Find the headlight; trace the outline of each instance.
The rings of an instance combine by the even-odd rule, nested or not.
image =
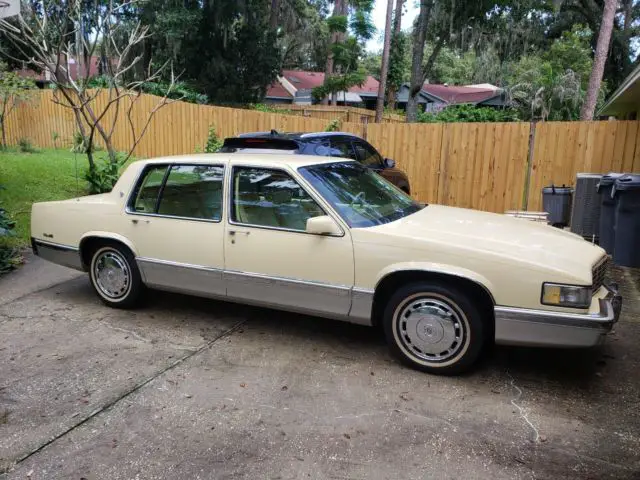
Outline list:
[[[577,308],[588,308],[591,303],[592,291],[590,286],[579,286],[565,285],[550,283],[543,283],[541,303],[545,305],[550,305]]]

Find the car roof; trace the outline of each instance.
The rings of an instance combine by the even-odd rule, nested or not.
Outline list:
[[[232,165],[243,164],[255,166],[277,167],[283,164],[295,169],[306,166],[322,164],[336,163],[355,162],[346,158],[306,155],[277,154],[271,153],[260,154],[254,153],[250,154],[238,153],[215,153],[213,154],[197,154],[181,155],[161,157],[145,160],[139,160],[138,162],[149,164],[181,163],[190,164],[214,164]]]
[[[339,136],[345,136],[362,139],[360,136],[347,132],[313,132],[309,133],[301,132],[275,132],[277,131],[269,132],[264,131],[262,132],[251,132],[238,135],[238,138],[262,138],[266,137],[277,138],[281,138],[295,140],[303,140],[317,138],[325,138]]]

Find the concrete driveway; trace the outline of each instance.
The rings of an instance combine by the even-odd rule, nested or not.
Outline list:
[[[631,271],[616,271],[626,302],[621,321],[603,349],[580,352],[497,348],[473,374],[454,378],[430,376],[403,367],[390,357],[380,335],[372,329],[291,314],[155,292],[149,306],[135,312],[106,309],[94,295],[85,276],[31,258],[27,267],[0,280],[0,479],[70,479],[347,478],[559,478],[640,479],[640,283]]]

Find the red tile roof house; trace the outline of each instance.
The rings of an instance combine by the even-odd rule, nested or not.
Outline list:
[[[26,68],[16,71],[20,76],[33,79],[37,86],[43,88],[51,82],[51,78],[55,69],[55,65],[52,63],[49,69],[39,72]],[[68,67],[63,62],[59,70],[59,74],[62,78],[68,68],[71,79],[76,80],[78,79],[78,64],[74,58],[69,58]],[[89,77],[92,77],[100,75],[101,67],[100,69],[101,57],[97,56],[91,56],[89,64]],[[86,77],[86,68],[83,64],[81,73],[82,77]]]
[[[446,84],[433,84],[425,83],[419,95],[418,103],[424,111],[431,112],[437,112],[451,105],[466,104],[481,106],[503,107],[509,105],[504,90],[489,84],[466,86],[450,86]],[[408,100],[409,88],[409,84],[404,84],[400,89],[397,96],[398,108],[405,109]]]
[[[265,99],[265,103],[276,103],[310,105],[313,103],[312,92],[313,88],[320,86],[324,83],[324,72],[312,72],[292,70],[284,70],[274,83],[268,87]],[[338,92],[338,105],[362,105],[368,108],[374,108],[378,91],[379,83],[373,76],[368,76],[361,86],[353,86],[346,92]]]
[[[419,97],[419,103],[425,111],[437,112],[450,105],[465,104],[500,107],[508,104],[505,93],[501,88],[488,84],[468,86],[453,86],[425,83]],[[311,72],[292,70],[284,70],[275,82],[269,86],[265,98],[266,103],[278,103],[311,105],[313,101],[311,94],[312,89],[323,84],[324,80],[324,72]],[[378,81],[370,75],[363,85],[350,88],[346,95],[346,103],[344,91],[338,94],[338,104],[363,105],[367,108],[374,109],[379,85]],[[405,109],[408,98],[409,85],[405,84],[401,88],[397,96],[398,108]]]

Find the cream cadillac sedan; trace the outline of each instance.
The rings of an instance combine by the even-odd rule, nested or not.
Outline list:
[[[111,193],[67,200],[34,204],[32,212],[32,245],[35,253],[47,260],[88,272],[93,289],[106,305],[121,308],[135,307],[147,288],[167,290],[286,310],[381,327],[394,354],[409,365],[431,373],[456,374],[473,365],[488,342],[528,346],[587,347],[598,344],[618,319],[622,301],[614,287],[603,285],[608,262],[603,250],[572,234],[547,226],[496,214],[417,203],[375,173],[357,163],[324,157],[237,153],[170,157],[136,162],[126,169]]]

